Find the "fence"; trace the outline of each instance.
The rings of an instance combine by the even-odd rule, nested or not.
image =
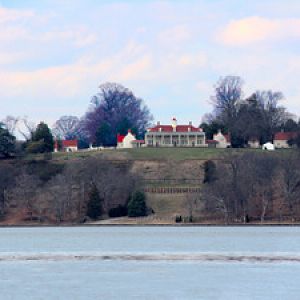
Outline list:
[[[201,189],[202,188],[196,187],[146,187],[145,186],[144,191],[148,193],[167,194],[177,194],[194,193],[199,193]]]

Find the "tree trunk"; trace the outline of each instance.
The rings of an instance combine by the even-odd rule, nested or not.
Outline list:
[[[269,201],[264,197],[266,196],[263,196],[262,203],[262,208],[261,219],[261,223],[264,223],[265,219],[266,212],[268,205]]]

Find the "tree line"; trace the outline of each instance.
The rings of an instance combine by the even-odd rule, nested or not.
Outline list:
[[[99,86],[99,92],[91,98],[90,105],[85,115],[80,118],[72,116],[64,116],[57,120],[52,131],[56,138],[67,139],[77,138],[80,142],[80,146],[87,147],[90,143],[96,146],[116,146],[117,142],[117,134],[126,135],[129,129],[135,134],[137,138],[143,138],[147,128],[149,127],[153,118],[148,107],[144,103],[142,99],[134,95],[132,91],[117,83],[106,83]]]
[[[153,117],[144,101],[127,88],[117,83],[106,83],[99,86],[99,92],[91,98],[87,112],[80,118],[76,116],[63,116],[58,119],[50,130],[47,124],[43,123],[36,125],[25,118],[7,116],[0,128],[0,155],[6,157],[18,150],[23,150],[15,144],[14,137],[17,125],[22,128],[19,132],[27,142],[22,145],[27,152],[40,153],[53,151],[53,140],[70,139],[78,139],[80,148],[87,148],[91,144],[98,146],[117,146],[117,134],[126,135],[129,128],[141,140],[144,136],[146,130],[151,124]],[[298,132],[299,134],[289,142],[293,145],[300,147],[300,123],[295,121],[296,117],[287,111],[281,103],[284,98],[282,92],[269,90],[263,91],[257,91],[246,97],[243,90],[244,80],[238,76],[225,76],[216,83],[213,94],[210,101],[213,107],[213,111],[205,115],[204,120],[200,126],[206,133],[207,139],[212,139],[214,134],[220,129],[225,133],[230,133],[232,147],[246,147],[249,141],[255,139],[262,144],[273,140],[275,133],[279,131]]]
[[[143,192],[140,192],[140,185],[138,176],[130,172],[130,165],[118,165],[98,157],[90,157],[85,159],[67,162],[66,163],[42,160],[14,161],[3,161],[0,165],[0,219],[4,220],[8,217],[21,216],[23,221],[35,221],[55,223],[66,222],[82,222],[89,218],[94,219],[109,215],[114,217],[123,215],[136,216],[143,216],[148,213],[145,200]]]
[[[249,141],[253,139],[257,140],[262,144],[273,141],[275,132],[286,131],[300,132],[300,124],[295,121],[296,117],[287,111],[287,110],[281,103],[284,98],[282,92],[269,90],[263,91],[256,91],[246,98],[243,90],[244,80],[238,76],[226,76],[218,81],[214,88],[215,92],[210,101],[213,107],[213,111],[205,116],[204,121],[201,126],[206,133],[208,138],[212,139],[213,135],[220,129],[225,133],[229,133],[231,137],[231,143],[233,147],[246,147]],[[290,143],[300,146],[300,134]]]
[[[208,160],[205,164],[205,174],[203,188],[201,198],[204,203],[204,212],[210,216],[219,219],[223,219],[225,223],[245,223],[253,221],[257,221],[264,222],[265,220],[286,221],[300,221],[300,171],[298,167],[300,164],[300,156],[298,152],[287,153],[284,155],[256,152],[251,151],[234,154],[228,153],[223,160],[216,163]]]
[[[77,139],[79,142],[79,148],[88,148],[90,144],[97,146],[116,146],[117,142],[117,134],[126,135],[129,129],[135,134],[137,138],[142,139],[153,118],[149,109],[141,98],[135,96],[133,92],[119,84],[113,83],[106,83],[99,86],[99,92],[91,98],[90,105],[85,115],[80,118],[73,116],[63,116],[56,121],[51,130],[46,123],[42,122],[37,125],[25,118],[7,116],[0,125],[0,155],[7,157],[12,156],[16,153],[26,152],[31,153],[45,153],[53,151],[54,144],[54,140],[71,139]],[[22,128],[18,130],[25,140],[18,148],[16,144],[15,132],[17,127]]]

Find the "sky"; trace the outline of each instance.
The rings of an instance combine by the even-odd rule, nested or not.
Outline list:
[[[241,76],[245,82],[244,87],[245,97],[258,90],[266,90],[281,91],[286,96],[282,104],[288,108],[290,112],[300,115],[300,0],[194,0],[153,1],[147,0],[117,1],[97,0],[0,0],[0,120],[8,115],[19,116],[26,116],[35,122],[44,121],[51,125],[60,117],[64,115],[82,116],[88,108],[91,97],[97,93],[99,85],[106,82],[117,82],[130,89],[138,97],[142,98],[151,110],[155,120],[167,124],[174,115],[179,123],[191,121],[198,126],[204,114],[211,111],[210,97],[214,92],[214,86],[221,76],[232,75]]]

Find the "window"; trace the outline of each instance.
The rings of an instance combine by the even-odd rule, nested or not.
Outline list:
[[[199,145],[203,144],[203,137],[201,136],[197,136],[197,144]]]

